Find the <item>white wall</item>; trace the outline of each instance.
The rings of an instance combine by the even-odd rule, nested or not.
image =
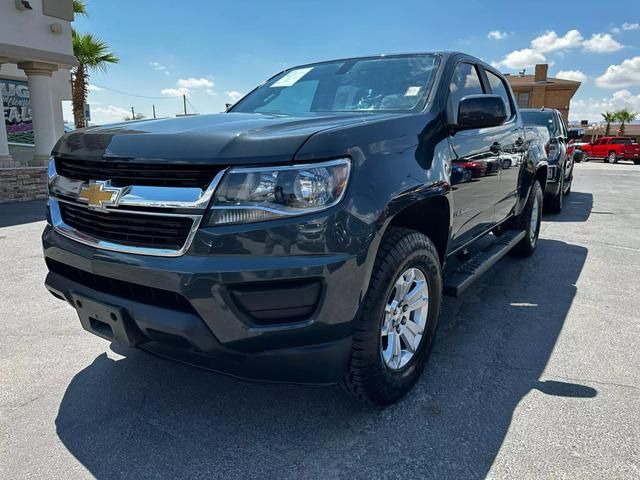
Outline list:
[[[15,8],[15,0],[0,0],[0,44],[13,45],[67,55],[72,55],[71,40],[71,29],[70,22],[54,17],[43,15],[42,0],[28,0],[34,10],[21,11]],[[53,34],[50,29],[51,23],[60,23],[63,30],[61,34]]]

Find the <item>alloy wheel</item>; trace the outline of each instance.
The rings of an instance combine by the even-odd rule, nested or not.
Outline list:
[[[411,267],[405,270],[396,280],[392,291],[386,305],[381,330],[381,354],[386,366],[392,370],[398,370],[404,367],[414,356],[421,344],[427,321],[429,305],[429,288],[425,274],[418,268]]]

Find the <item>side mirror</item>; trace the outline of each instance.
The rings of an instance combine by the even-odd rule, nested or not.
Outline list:
[[[507,118],[506,107],[504,101],[500,95],[471,95],[465,97],[460,100],[458,108],[457,124],[453,127],[457,130],[484,128],[498,126],[503,124]]]
[[[225,103],[226,112],[227,111],[234,105],[231,103]]]
[[[573,140],[581,139],[583,138],[585,133],[584,129],[580,128],[575,128],[573,129],[569,129],[568,132],[568,139],[575,139]]]

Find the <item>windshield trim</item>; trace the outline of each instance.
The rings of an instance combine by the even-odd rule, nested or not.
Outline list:
[[[252,112],[256,114],[292,116],[299,116],[312,115],[316,113],[341,114],[341,113],[360,114],[368,113],[373,114],[390,113],[388,114],[401,113],[414,113],[423,111],[428,103],[432,101],[431,96],[434,90],[434,86],[437,82],[437,78],[442,62],[442,54],[435,52],[426,52],[422,53],[413,53],[385,54],[357,57],[350,57],[296,65],[283,70],[271,76],[262,82],[250,91],[228,109],[225,113],[232,113],[249,97],[256,91],[275,78],[293,70],[309,67],[313,67],[327,64],[350,61],[376,60],[400,58],[423,57],[434,57],[434,72],[430,83],[421,101],[414,107],[410,109],[361,110],[330,110],[322,112],[285,113],[281,112],[276,113],[260,112]],[[234,113],[246,113],[237,111]]]

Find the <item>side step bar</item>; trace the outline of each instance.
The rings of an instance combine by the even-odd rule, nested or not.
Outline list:
[[[526,231],[508,231],[504,233],[483,250],[474,255],[466,261],[450,275],[444,278],[443,292],[445,295],[458,297],[472,284],[500,259],[525,236]]]

